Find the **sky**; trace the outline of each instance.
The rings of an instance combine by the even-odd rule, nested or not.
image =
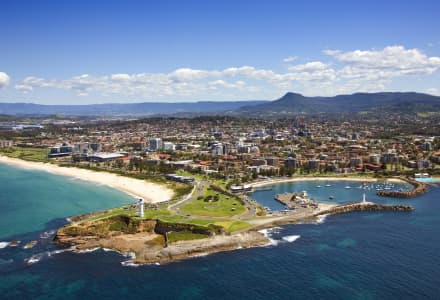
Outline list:
[[[204,100],[274,100],[291,91],[309,96],[328,96],[361,92],[398,91],[414,91],[440,95],[440,0],[408,1],[404,0],[334,1],[223,0],[219,1],[163,0],[148,1],[120,0],[91,1],[1,0],[0,8],[0,102],[30,102],[44,104],[73,104],[145,102],[190,102]]]

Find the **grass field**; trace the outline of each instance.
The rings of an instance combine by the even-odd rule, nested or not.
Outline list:
[[[173,243],[178,241],[191,240],[207,238],[208,236],[209,235],[194,233],[190,231],[181,231],[179,232],[171,232],[167,234],[168,241],[169,243]]]
[[[182,206],[181,209],[184,212],[188,214],[212,217],[229,217],[245,213],[246,212],[246,208],[240,201],[233,197],[230,197],[212,190],[210,188],[206,187],[201,198],[192,201]]]
[[[49,160],[47,157],[48,152],[48,148],[38,148],[16,147],[8,147],[6,148],[0,148],[0,154],[6,156],[14,158],[17,158],[29,161],[40,162],[48,162]]]
[[[244,229],[250,228],[252,225],[248,223],[240,221],[236,221],[233,220],[229,221],[222,221],[216,222],[213,224],[221,226],[228,232],[232,232]]]

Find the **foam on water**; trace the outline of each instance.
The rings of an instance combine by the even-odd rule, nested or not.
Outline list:
[[[41,234],[40,233],[40,238],[42,239],[46,239],[50,237],[55,234],[56,231],[54,230],[48,230],[50,231],[46,231]]]
[[[0,242],[0,249],[6,248],[10,243],[8,242]]]
[[[280,228],[278,227],[273,227],[275,228],[263,229],[259,231],[258,232],[262,233],[267,239],[268,237],[269,243],[265,245],[264,246],[264,247],[271,246],[276,246],[278,245],[280,241],[275,239],[273,239],[271,238],[273,233],[278,233]]]
[[[90,253],[96,251],[100,249],[100,247],[95,247],[97,248],[93,248],[82,250],[78,250],[75,252],[82,254],[86,253]]]
[[[28,265],[31,265],[37,263],[44,257],[44,253],[40,253],[38,254],[32,255],[31,257],[24,260]]]
[[[127,267],[138,267],[143,265],[141,264],[134,263],[132,260],[126,260],[128,261],[122,261],[121,264],[122,266]]]
[[[317,218],[316,224],[320,224],[324,223],[326,219],[329,214],[325,214],[323,215],[319,215]]]
[[[293,242],[301,237],[300,235],[289,235],[291,236],[286,236],[282,237],[282,240],[286,241],[290,243]]]

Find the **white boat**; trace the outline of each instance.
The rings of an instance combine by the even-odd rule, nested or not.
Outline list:
[[[351,189],[351,187],[349,186],[345,186],[345,189]]]
[[[328,187],[332,186],[329,184],[324,185],[327,187]]]

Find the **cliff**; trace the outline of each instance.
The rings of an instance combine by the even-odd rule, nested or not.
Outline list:
[[[257,246],[269,243],[268,239],[261,234],[255,231],[226,235],[222,227],[214,225],[203,226],[191,224],[165,222],[158,220],[142,220],[124,215],[117,215],[102,220],[92,221],[83,220],[83,218],[75,218],[83,221],[67,225],[57,231],[54,242],[63,245],[74,246],[77,251],[96,248],[107,248],[123,252],[134,252],[136,256],[135,263],[142,263],[164,262],[178,260],[197,255]]]

